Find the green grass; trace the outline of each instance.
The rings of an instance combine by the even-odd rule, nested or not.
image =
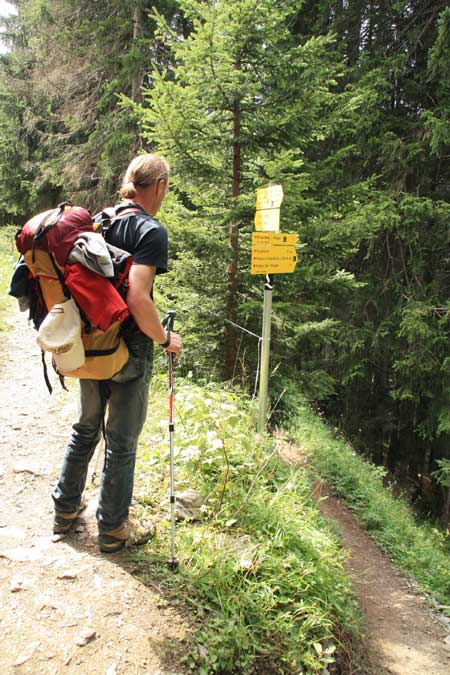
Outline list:
[[[167,493],[169,485],[169,467],[165,377],[160,377],[154,385],[147,424],[141,440],[136,492],[139,507],[158,521],[158,535],[144,552],[133,555],[143,580],[162,589],[171,602],[189,608],[191,636],[183,648],[185,665],[199,675],[210,673],[262,674],[283,673],[318,673],[347,649],[349,636],[358,633],[359,615],[349,581],[343,570],[343,554],[330,530],[324,524],[311,497],[311,486],[305,470],[287,465],[278,455],[273,440],[255,436],[248,403],[234,393],[209,385],[201,388],[187,381],[177,383],[176,406],[176,490],[196,489],[205,497],[204,520],[198,523],[177,523],[176,533],[180,572],[173,576],[161,562],[170,553]]]
[[[17,227],[13,226],[4,226],[0,228],[0,331],[8,329],[5,320],[16,300],[8,295],[7,291],[13,268],[14,262],[18,259],[19,255],[15,247],[14,241],[14,237]]]
[[[290,435],[312,459],[320,474],[332,487],[334,492],[343,497],[357,519],[401,570],[415,579],[420,589],[431,594],[444,605],[450,605],[450,537],[445,532],[431,524],[418,521],[406,500],[393,494],[383,483],[384,470],[373,465],[360,456],[343,440],[337,439],[321,418],[316,415],[307,404],[299,400],[296,405],[296,413],[290,427]]]

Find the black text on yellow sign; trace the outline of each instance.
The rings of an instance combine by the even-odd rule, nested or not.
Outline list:
[[[269,244],[274,245],[278,244],[283,245],[295,245],[299,238],[297,234],[293,233],[283,233],[279,232],[275,233],[269,232],[252,232],[252,244]]]
[[[298,239],[298,235],[294,234],[272,233],[265,233],[255,232],[252,236],[251,274],[271,274],[290,273],[294,272],[297,261],[297,257],[295,245]]]

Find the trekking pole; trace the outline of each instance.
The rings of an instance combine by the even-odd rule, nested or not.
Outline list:
[[[175,555],[175,514],[176,500],[174,488],[174,433],[173,410],[174,377],[173,374],[173,362],[174,356],[172,352],[168,352],[168,373],[169,395],[169,433],[170,455],[170,501],[171,523],[171,559],[167,561],[169,568],[173,571],[178,570],[178,561]],[[174,325],[175,311],[170,310],[161,324],[167,329],[169,337]]]

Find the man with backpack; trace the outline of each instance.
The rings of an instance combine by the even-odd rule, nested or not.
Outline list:
[[[126,202],[116,208],[105,236],[108,243],[130,253],[134,258],[129,273],[129,286],[126,302],[137,327],[126,337],[129,359],[123,368],[109,380],[80,379],[80,415],[72,430],[58,482],[53,492],[55,511],[53,531],[57,534],[67,533],[84,506],[82,496],[86,481],[88,466],[100,437],[105,409],[108,403],[108,414],[105,430],[106,439],[105,462],[102,474],[97,515],[100,550],[104,552],[119,551],[128,543],[145,541],[154,532],[152,527],[143,528],[138,532],[127,519],[132,496],[137,443],[147,414],[148,394],[152,368],[153,342],[157,343],[176,356],[181,353],[182,343],[178,334],[164,330],[154,303],[152,290],[155,276],[168,270],[167,231],[155,217],[168,191],[169,167],[164,158],[150,153],[134,158],[126,171],[120,192]]]

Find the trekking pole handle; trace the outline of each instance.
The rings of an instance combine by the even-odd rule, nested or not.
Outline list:
[[[169,346],[170,342],[170,335],[173,330],[174,325],[174,321],[176,312],[173,310],[169,310],[166,316],[162,322],[162,326],[166,329],[167,333],[167,337],[166,342],[161,346],[165,347]]]
[[[176,312],[173,310],[169,310],[164,320],[163,321],[163,325],[165,328],[166,326],[168,331],[173,331]]]

